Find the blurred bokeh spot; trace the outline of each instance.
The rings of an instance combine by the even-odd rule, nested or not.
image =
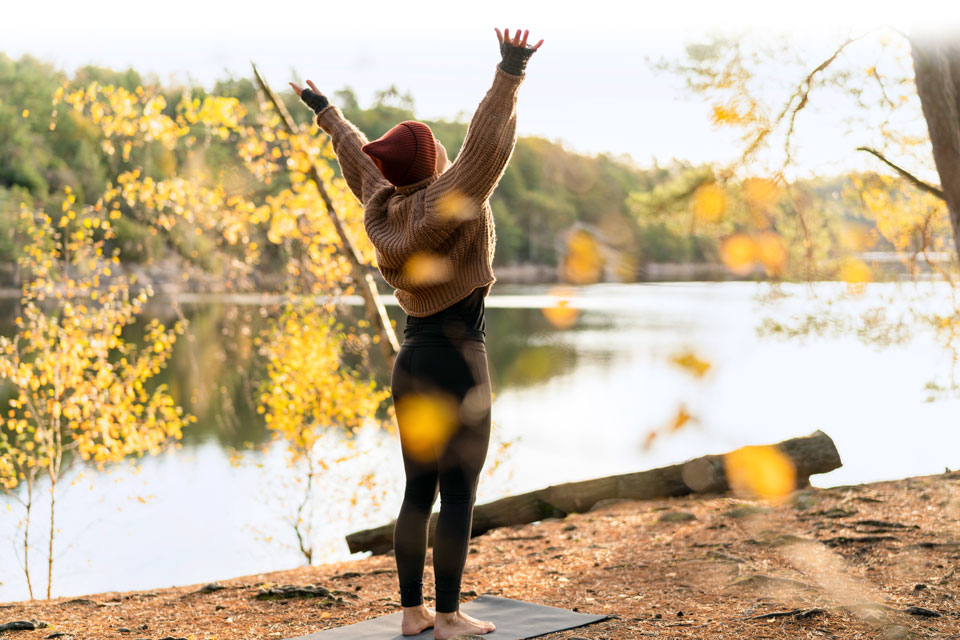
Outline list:
[[[877,235],[875,230],[870,228],[867,224],[847,221],[843,221],[838,237],[841,247],[856,252],[861,252],[866,251],[874,247],[877,242]]]
[[[437,391],[429,393],[416,393],[403,396],[395,403],[396,412],[402,445],[410,456],[422,462],[430,462],[438,459],[456,428],[460,409],[459,404],[452,394]]]
[[[453,267],[449,257],[444,255],[428,252],[416,252],[404,263],[403,274],[414,284],[434,284],[444,282],[453,277]]]
[[[541,310],[546,319],[555,327],[559,329],[563,329],[568,328],[575,323],[579,315],[579,309],[569,306],[569,298],[573,296],[573,291],[565,287],[553,287],[548,291],[548,295],[561,297],[554,306],[544,307]]]
[[[601,280],[604,266],[604,259],[599,243],[593,234],[584,229],[577,229],[570,233],[567,239],[567,250],[564,257],[563,266],[563,277],[566,282],[581,284],[595,283]]]
[[[721,258],[724,264],[729,270],[738,275],[745,275],[751,271],[756,257],[756,247],[752,239],[744,233],[735,233],[722,241],[721,248]]]
[[[773,231],[763,231],[752,235],[744,233],[734,233],[722,241],[720,249],[721,258],[725,266],[732,272],[738,275],[745,275],[751,272],[757,265],[762,266],[768,276],[781,276],[786,266],[788,256],[780,235]]]
[[[782,274],[787,262],[787,253],[779,235],[775,232],[771,231],[766,231],[757,235],[755,242],[757,258],[764,268],[767,274],[771,276],[778,276]]]
[[[437,210],[441,218],[462,222],[476,217],[479,213],[479,209],[471,199],[460,191],[456,189],[453,189],[439,196],[437,203]]]
[[[710,183],[699,186],[696,190],[693,196],[693,202],[692,206],[694,215],[698,220],[709,223],[719,221],[723,216],[726,206],[726,195],[723,189],[714,183]]]
[[[745,446],[724,455],[725,472],[728,484],[732,492],[753,497],[760,497],[776,501],[783,499],[796,488],[796,471],[792,460],[775,446],[769,445]]]
[[[762,210],[768,208],[777,201],[780,195],[780,188],[778,184],[772,180],[765,178],[747,178],[743,183],[743,192],[746,200],[750,206]]]
[[[863,293],[866,283],[872,281],[872,271],[862,260],[855,258],[848,258],[842,263],[840,271],[842,280],[846,282],[851,293]]]
[[[492,397],[491,392],[491,388],[489,384],[479,384],[472,387],[465,396],[460,408],[460,420],[465,424],[476,424],[482,421],[491,410]]]

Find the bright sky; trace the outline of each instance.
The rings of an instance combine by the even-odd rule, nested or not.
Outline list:
[[[518,128],[521,135],[539,135],[562,142],[570,151],[629,153],[637,164],[665,163],[674,157],[695,161],[724,161],[737,155],[737,131],[713,129],[704,97],[685,91],[683,78],[650,68],[661,57],[682,62],[684,44],[702,41],[711,30],[793,42],[803,48],[804,66],[769,68],[783,85],[767,94],[771,110],[779,111],[787,92],[849,36],[886,23],[905,30],[917,26],[960,34],[960,3],[937,0],[891,1],[808,0],[790,4],[768,0],[629,2],[622,0],[561,1],[557,0],[484,0],[467,4],[448,0],[340,2],[294,0],[279,2],[168,0],[162,3],[109,0],[80,2],[6,0],[0,25],[0,51],[15,58],[27,52],[69,71],[88,63],[155,73],[162,80],[193,80],[209,86],[218,78],[249,75],[253,59],[276,89],[286,88],[288,80],[309,78],[329,94],[348,85],[356,91],[362,105],[369,105],[375,92],[393,85],[413,96],[418,119],[469,117],[491,83],[499,55],[494,27],[530,29],[530,44],[544,38],[542,49],[531,58],[518,100]],[[851,100],[816,93],[797,124],[803,147],[796,152],[801,172],[829,173],[851,167],[878,167],[866,154],[852,150],[859,144],[876,144],[874,133],[854,130],[852,137],[841,135]],[[889,54],[873,38],[851,48],[842,62],[864,69],[875,63],[880,70]]]

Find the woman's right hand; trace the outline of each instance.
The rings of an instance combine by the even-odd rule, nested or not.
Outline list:
[[[504,29],[503,35],[498,28],[495,28],[499,42],[502,48],[505,41],[509,44],[518,47],[526,48],[526,46],[529,30],[524,30],[521,41],[521,34],[519,29],[516,30],[516,34],[511,42],[509,33],[509,29]],[[535,51],[541,46],[544,41],[542,38],[535,46],[530,48]]]
[[[495,28],[500,46],[502,61],[500,65],[502,70],[513,75],[523,75],[528,60],[539,48],[543,42],[543,38],[533,47],[527,47],[528,30],[524,30],[521,37],[521,30],[517,29],[514,38],[510,38],[509,29],[505,29],[502,35],[499,29]]]

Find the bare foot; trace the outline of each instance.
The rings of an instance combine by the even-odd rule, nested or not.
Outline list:
[[[402,609],[403,613],[401,629],[403,635],[416,635],[422,632],[423,630],[434,626],[435,613],[422,604],[415,607],[405,607]]]
[[[461,611],[450,613],[437,613],[434,628],[434,639],[439,640],[447,640],[461,634],[485,634],[496,630],[495,625],[489,621],[482,621],[472,617]]]

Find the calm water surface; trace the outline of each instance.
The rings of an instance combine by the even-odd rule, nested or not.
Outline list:
[[[598,284],[579,288],[570,303],[581,311],[571,329],[554,329],[539,308],[554,301],[547,286],[497,285],[487,301],[487,344],[494,395],[492,440],[477,503],[554,484],[646,469],[751,444],[773,443],[821,429],[834,439],[844,464],[839,470],[810,479],[820,487],[937,473],[960,466],[960,402],[952,398],[929,402],[928,381],[942,382],[949,372],[949,357],[929,330],[917,326],[909,343],[884,347],[848,335],[785,340],[758,337],[756,329],[764,317],[783,319],[813,307],[802,286],[784,288],[795,295],[773,306],[756,300],[766,285],[731,283]],[[261,373],[252,340],[266,324],[270,301],[260,297],[204,297],[179,299],[191,324],[161,377],[184,408],[200,419],[185,433],[182,449],[117,465],[102,473],[83,468],[58,486],[53,597],[192,584],[304,565],[291,526],[302,490],[302,469],[289,468],[282,445],[262,453],[250,449],[231,465],[231,451],[270,440],[253,402]],[[343,536],[355,530],[385,524],[395,517],[402,499],[403,479],[398,438],[369,428],[360,432],[352,451],[332,432],[324,445],[330,468],[320,476],[312,508],[314,563],[351,558]],[[0,601],[26,600],[20,504],[0,496]],[[46,484],[40,484],[38,514],[31,529],[34,594],[46,593]],[[863,299],[836,306],[853,311],[877,306],[896,311],[895,285],[872,285]],[[701,381],[668,362],[672,355],[689,348],[713,366]],[[643,449],[645,435],[669,424],[682,404],[697,420]],[[139,327],[152,315],[171,323],[169,301],[156,297]],[[12,332],[16,300],[1,300],[3,331]],[[941,307],[947,290],[929,284],[924,305]],[[402,334],[403,315],[391,293],[381,296]],[[380,385],[389,385],[389,370],[373,355]],[[358,297],[343,309],[345,319],[360,311]],[[826,296],[843,287],[823,283],[815,291]],[[332,465],[340,455],[353,457]]]

